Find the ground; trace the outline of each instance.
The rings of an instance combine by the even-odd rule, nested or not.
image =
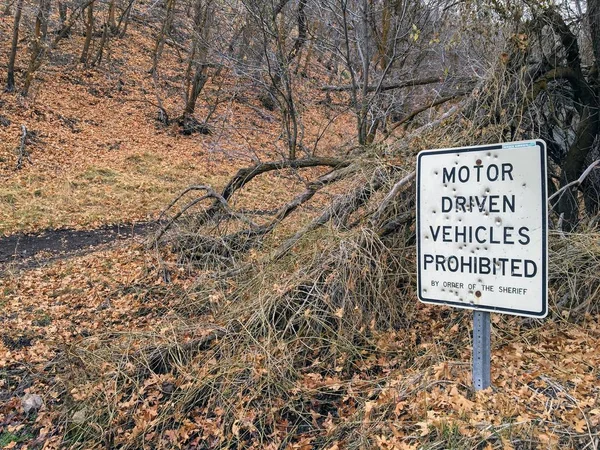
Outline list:
[[[284,146],[277,114],[257,107],[258,101],[241,94],[253,88],[239,81],[228,80],[220,95],[227,100],[220,105],[210,122],[212,134],[181,135],[176,125],[165,127],[158,122],[152,78],[145,70],[153,43],[145,31],[132,27],[128,39],[111,44],[109,62],[94,69],[85,69],[76,63],[83,37],[76,36],[60,45],[60,54],[43,66],[28,98],[13,94],[0,93],[1,116],[9,120],[0,126],[0,234],[36,231],[49,228],[94,228],[101,225],[153,220],[178,191],[192,184],[222,186],[238,167],[261,160],[280,159]],[[163,63],[165,106],[172,115],[180,114],[184,106],[177,90],[182,64],[173,52],[166,50]],[[319,99],[315,97],[311,112],[305,116],[306,143],[319,133],[326,122],[325,109],[316,105]],[[347,122],[338,127],[335,121],[328,129],[328,141],[316,153],[328,153],[347,138]],[[16,169],[23,124],[28,132],[27,158],[21,170]],[[208,101],[199,101],[196,115],[201,119],[207,112],[212,94],[219,87],[209,84],[206,89]],[[8,36],[13,22],[4,18],[0,24],[2,34]],[[2,51],[0,58],[3,67],[8,51]]]
[[[464,448],[479,441],[484,448],[583,448],[584,443],[595,442],[600,418],[599,400],[600,322],[597,317],[587,317],[578,325],[558,317],[544,322],[525,322],[519,319],[496,315],[493,321],[492,388],[478,393],[472,392],[470,372],[470,315],[459,311],[421,305],[410,330],[377,331],[373,338],[378,350],[365,354],[359,372],[351,379],[345,379],[341,373],[326,375],[308,372],[298,380],[298,388],[308,393],[344,391],[344,398],[336,401],[339,415],[351,417],[361,401],[365,410],[361,425],[375,440],[380,448],[404,448],[398,445],[429,445],[433,448]],[[0,394],[5,405],[0,410],[3,444],[26,443],[32,448],[60,448],[63,430],[57,425],[69,368],[56,364],[58,355],[71,355],[74,369],[78,363],[72,350],[79,345],[93,353],[99,342],[124,333],[160,340],[182,325],[192,326],[190,318],[174,307],[191,280],[179,276],[168,286],[157,278],[153,259],[138,242],[52,263],[46,267],[6,275],[0,282],[3,314]],[[35,415],[23,414],[21,399],[25,393],[40,394],[45,404]],[[204,427],[200,420],[186,428],[189,443]],[[156,374],[145,383],[145,390],[170,379]],[[358,394],[366,388],[372,392],[368,400],[360,399]],[[167,434],[162,447],[169,448],[169,439],[187,441]]]
[[[123,239],[113,239],[113,225],[146,230],[178,192],[190,185],[209,184],[220,189],[237,169],[260,160],[279,159],[284,151],[277,113],[263,110],[252,95],[254,87],[227,79],[225,91],[230,99],[220,106],[211,124],[213,134],[183,136],[175,126],[165,127],[156,122],[152,79],[147,72],[152,41],[142,29],[131,26],[131,40],[113,42],[107,64],[88,70],[75,63],[83,37],[75,36],[61,45],[61,54],[44,65],[29,97],[1,93],[0,158],[0,257],[0,448],[89,448],[68,433],[70,424],[79,424],[92,414],[81,407],[97,385],[88,371],[93,360],[99,372],[111,372],[114,360],[102,360],[111,344],[128,345],[127,355],[139,355],[142,346],[181,338],[183,343],[202,337],[214,319],[208,311],[192,315],[190,307],[197,299],[196,274],[171,262],[168,283],[146,233],[124,233]],[[374,326],[351,375],[336,366],[325,373],[304,366],[290,389],[289,397],[301,403],[319,435],[299,429],[286,447],[343,449],[353,444],[347,436],[362,436],[366,448],[598,448],[600,424],[600,319],[597,313],[558,314],[558,298],[553,295],[553,314],[544,322],[496,315],[493,324],[492,388],[475,393],[470,376],[470,313],[418,304],[413,292],[402,301],[412,304],[411,317],[401,329],[382,329]],[[126,429],[118,429],[114,444],[136,438],[157,448],[194,448],[194,444],[223,440],[219,411],[192,410],[171,428],[152,429],[159,408],[167,408],[172,391],[189,383],[170,374],[154,373],[139,387],[139,405],[128,398],[115,399],[115,405],[134,414]],[[236,200],[258,210],[270,209],[303,188],[304,180],[291,172],[259,178]],[[333,124],[317,154],[339,156],[336,152],[352,133],[353,120],[347,117]],[[310,113],[305,116],[307,142],[327,123],[328,112],[318,104],[319,94],[308,77],[301,88],[313,93]],[[168,47],[163,70],[165,90],[178,87],[176,76],[181,64]],[[254,426],[250,415],[235,422],[230,431],[236,440]],[[16,168],[22,125],[27,128],[27,157],[21,169]],[[22,402],[26,394],[41,396],[41,409],[26,414]],[[181,112],[180,96],[171,94],[164,101],[170,111]],[[282,419],[271,436],[290,435],[287,421]],[[9,36],[12,21],[2,17],[1,36]],[[257,356],[255,377],[265,376],[263,362]],[[5,67],[7,42],[3,43],[0,66]],[[90,375],[90,379],[73,380],[74,373]],[[197,116],[206,114],[206,104],[200,105]],[[354,431],[344,437],[343,425]],[[42,237],[23,235],[45,231]],[[51,246],[41,244],[50,235]]]

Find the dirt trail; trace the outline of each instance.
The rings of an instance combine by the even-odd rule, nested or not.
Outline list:
[[[131,239],[135,237],[142,237],[146,235],[156,227],[156,222],[142,222],[140,223],[113,225],[90,230],[75,230],[69,229],[49,230],[36,234],[17,234],[6,237],[0,237],[0,275],[9,267],[24,269],[40,266],[54,260],[88,253],[95,250],[98,246],[121,240]]]

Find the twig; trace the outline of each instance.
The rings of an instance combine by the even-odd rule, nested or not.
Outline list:
[[[596,166],[600,165],[600,159],[593,162],[582,174],[578,179],[571,182],[561,188],[553,194],[548,198],[548,202],[552,201],[556,197],[560,194],[560,198],[556,201],[558,202],[566,190],[574,186],[579,186]]]
[[[19,149],[18,150],[18,158],[16,168],[18,170],[22,169],[24,159],[27,159],[31,164],[31,160],[29,159],[29,155],[26,149],[27,130],[25,125],[22,125],[21,128],[22,132]]]
[[[406,146],[414,137],[419,136],[429,130],[437,126],[442,123],[442,122],[456,113],[462,108],[464,100],[463,100],[450,108],[437,119],[422,126],[416,129],[411,133],[403,137],[398,139],[396,142],[400,141],[405,143]],[[384,141],[392,135],[390,133],[384,137]]]
[[[377,192],[384,184],[384,177],[382,171],[376,171],[370,182],[365,185],[361,185],[349,194],[341,196],[328,207],[322,214],[285,241],[277,248],[273,255],[272,260],[275,261],[280,259],[306,234],[324,225],[332,219],[342,213],[348,214],[356,210],[370,199],[374,192]]]
[[[565,236],[563,230],[564,216],[564,212],[562,212],[559,217],[559,219],[557,225],[557,230],[559,235],[561,239],[565,239]]]
[[[232,196],[234,192],[241,188],[255,177],[259,175],[267,172],[289,168],[295,169],[324,166],[335,168],[347,167],[351,162],[335,158],[321,157],[312,157],[302,159],[274,161],[259,163],[251,167],[240,169],[229,182],[220,195],[227,200]]]
[[[439,83],[444,80],[442,76],[435,77],[429,77],[427,78],[410,80],[402,82],[384,84],[380,87],[380,91],[382,91],[398,89],[429,84]],[[353,85],[343,85],[339,86],[323,86],[319,89],[327,92],[337,92],[348,91],[353,89]],[[371,92],[376,90],[378,86],[368,86],[366,91]]]
[[[400,191],[403,187],[414,179],[416,175],[416,171],[414,171],[396,183],[380,204],[377,210],[373,215],[371,221],[373,223],[377,221],[383,213],[387,206]]]
[[[410,113],[405,117],[399,121],[394,124],[389,131],[385,135],[384,139],[388,137],[391,133],[399,127],[403,125],[407,124],[411,121],[418,115],[423,112],[427,110],[443,104],[447,102],[466,95],[472,91],[464,91],[447,96],[434,101],[418,108]]]
[[[197,186],[191,186],[184,190],[177,198],[173,200],[161,214],[158,220],[159,221],[163,218],[167,211],[171,209],[186,193],[197,190],[206,192],[206,194],[195,199],[186,205],[160,230],[155,239],[156,243],[160,239],[169,228],[188,210],[195,205],[206,199],[213,198],[217,204],[226,210],[229,214],[250,226],[252,228],[258,228],[257,224],[247,218],[241,214],[237,213],[230,208],[229,205],[223,196],[216,192],[212,187],[204,185]]]

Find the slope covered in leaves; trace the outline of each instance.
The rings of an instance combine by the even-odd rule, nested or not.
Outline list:
[[[205,96],[199,102],[196,114],[199,118],[205,117],[215,101],[219,102],[209,124],[212,134],[183,135],[176,124],[166,127],[157,120],[155,93],[164,96],[164,106],[174,115],[183,109],[179,91],[185,64],[170,47],[165,50],[161,67],[164,77],[157,89],[148,70],[150,63],[148,56],[155,43],[145,24],[133,23],[126,37],[112,42],[105,62],[93,68],[85,68],[77,61],[84,37],[76,34],[63,41],[39,74],[28,97],[5,93],[0,94],[0,233],[9,234],[19,231],[36,231],[47,228],[90,228],[109,223],[121,223],[154,219],[175,194],[191,184],[223,185],[238,166],[266,159],[279,159],[285,153],[278,113],[259,108],[255,86],[226,72],[220,78],[208,83]],[[319,147],[318,152],[329,152],[347,138],[347,123],[341,119],[328,124],[327,111],[311,93],[304,125],[307,138],[317,136],[327,123],[328,137],[325,148]],[[0,63],[4,67],[9,51],[10,39],[1,39],[0,44]],[[17,170],[23,127],[27,130],[22,168]],[[3,18],[0,22],[0,35],[9,36],[13,21]],[[27,47],[21,47],[16,67],[26,67]],[[304,79],[306,85],[299,88],[311,92],[317,80]],[[264,188],[268,190],[277,188],[267,181]]]

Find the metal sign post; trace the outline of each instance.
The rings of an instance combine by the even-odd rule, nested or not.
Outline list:
[[[491,385],[491,336],[490,313],[483,311],[473,311],[473,345],[472,368],[472,377],[475,390],[480,390],[485,389]]]

